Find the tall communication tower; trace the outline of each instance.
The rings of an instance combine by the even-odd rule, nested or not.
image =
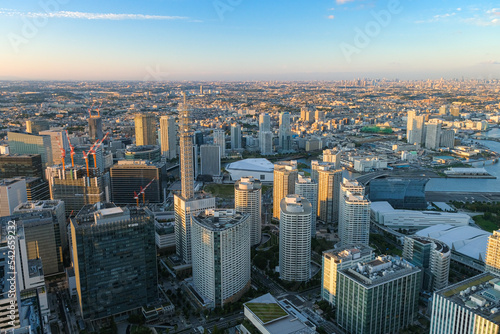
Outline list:
[[[190,111],[186,102],[186,94],[183,92],[184,102],[181,110],[180,127],[180,160],[181,182],[182,189],[181,192],[183,198],[187,200],[193,198],[194,198],[194,167],[193,156],[193,132],[190,126]]]

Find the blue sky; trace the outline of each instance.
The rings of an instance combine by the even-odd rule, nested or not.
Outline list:
[[[327,80],[350,79],[359,77],[412,79],[465,77],[470,78],[500,78],[500,6],[498,2],[439,1],[391,0],[387,1],[339,0],[328,1],[190,0],[97,1],[55,0],[0,1],[0,79],[113,80]]]

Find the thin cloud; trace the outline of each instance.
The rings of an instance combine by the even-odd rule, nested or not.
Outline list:
[[[94,13],[82,12],[68,11],[46,12],[23,12],[2,8],[0,11],[0,16],[15,17],[42,18],[60,18],[75,19],[98,20],[188,20],[188,17],[176,16],[150,15],[142,14],[126,14],[104,13]]]
[[[332,20],[336,17],[333,15],[329,15],[328,18],[330,20]]]
[[[353,1],[355,0],[336,0],[336,3],[340,5],[348,3]]]
[[[500,61],[490,60],[489,61],[485,61],[480,63],[482,65],[500,65]]]

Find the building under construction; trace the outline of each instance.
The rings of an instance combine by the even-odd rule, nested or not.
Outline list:
[[[111,188],[112,200],[115,204],[136,204],[137,196],[143,189],[144,194],[141,193],[138,199],[140,203],[159,203],[163,202],[162,186],[162,175],[165,171],[165,163],[154,163],[141,160],[133,161],[120,161],[110,169]],[[150,185],[144,190],[148,184]]]
[[[102,174],[98,168],[86,168],[81,166],[69,167],[64,168],[60,165],[58,166],[48,167],[46,170],[46,177],[49,183],[51,200],[59,199],[65,202],[66,216],[72,213],[76,214],[84,205],[102,202],[109,202],[109,173]]]

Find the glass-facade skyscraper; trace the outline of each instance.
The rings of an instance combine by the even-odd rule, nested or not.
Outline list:
[[[155,239],[155,226],[152,212],[148,208],[122,207],[117,207],[112,203],[99,203],[85,206],[76,217],[71,219],[72,248],[74,268],[77,284],[77,292],[80,309],[83,319],[99,319],[139,308],[155,301],[158,297],[157,284],[157,269]]]

